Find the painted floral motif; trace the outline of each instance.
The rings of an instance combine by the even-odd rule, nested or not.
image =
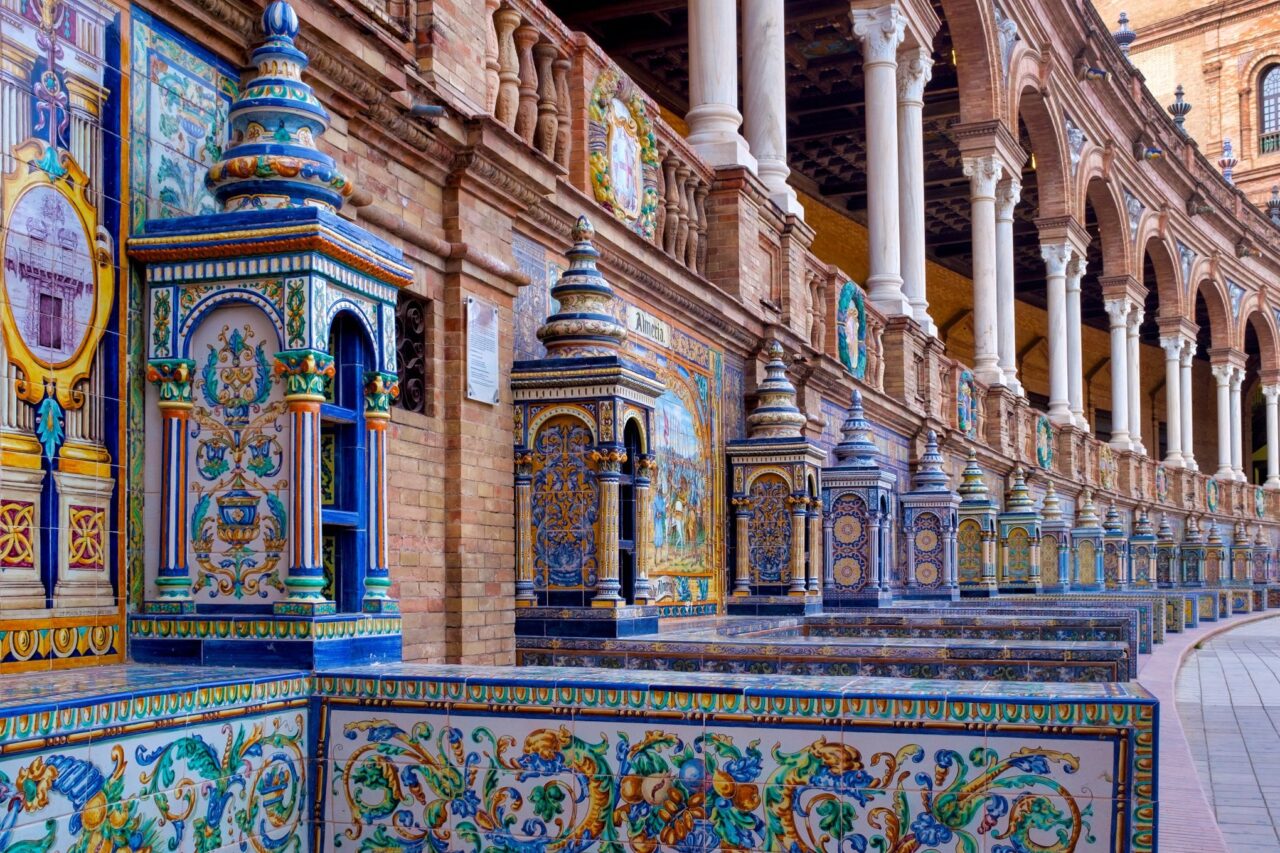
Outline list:
[[[957,529],[957,574],[959,583],[980,584],[983,579],[983,533],[980,523],[973,519],[963,519]]]
[[[958,372],[956,396],[957,406],[957,428],[969,438],[976,438],[978,433],[978,406],[975,388],[975,382],[972,372],[967,370],[962,370]]]
[[[1048,416],[1041,415],[1038,419],[1036,425],[1036,456],[1039,467],[1046,470],[1052,469],[1054,456],[1054,432]]]
[[[859,494],[845,493],[839,495],[832,503],[830,511],[832,573],[835,586],[844,591],[856,592],[862,590],[872,578],[869,564],[870,518],[865,500]]]
[[[588,146],[591,181],[597,201],[638,234],[647,239],[654,239],[658,198],[658,154],[656,138],[643,96],[632,83],[613,69],[606,69],[597,77],[588,106]]]
[[[867,358],[866,345],[867,325],[864,293],[853,281],[845,281],[839,295],[836,314],[838,351],[840,361],[855,378],[860,379],[865,377]]]
[[[283,403],[271,367],[271,355],[265,342],[259,341],[252,323],[241,326],[222,325],[214,340],[205,342],[205,354],[196,375],[191,423],[190,479],[192,484],[190,528],[191,548],[198,571],[193,589],[209,597],[268,598],[271,590],[285,591],[277,568],[287,544],[286,478],[284,468],[286,444]]]
[[[254,722],[239,721],[188,729],[172,739],[151,746],[145,737],[133,738],[98,747],[22,756],[0,765],[0,851],[7,853],[96,853],[127,850],[142,853],[181,850],[209,853],[234,847],[255,853],[301,853],[301,827],[305,812],[305,718],[300,715]]]
[[[370,718],[344,723],[334,757],[331,792],[336,801],[330,840],[333,850],[379,851],[674,851],[745,850],[816,851],[925,850],[1063,853],[1096,845],[1094,804],[1067,787],[1081,768],[1080,755],[1027,745],[1004,752],[1000,742],[928,749],[910,740],[857,734],[843,740],[807,731],[781,734],[785,740],[761,743],[754,730],[709,731],[655,723],[627,728],[548,726],[516,738],[495,724],[463,730],[437,718],[418,719],[408,729],[396,719]]]
[[[1031,552],[1031,539],[1026,529],[1022,527],[1014,527],[1008,531],[1005,541],[1005,549],[1006,561],[1003,567],[1003,582],[1014,584],[1029,584],[1031,580],[1032,557]]]
[[[599,504],[597,484],[588,464],[587,455],[593,447],[592,433],[583,422],[569,416],[555,416],[541,427],[533,445],[532,474],[532,516],[534,531],[535,584],[539,588],[577,588],[594,585],[596,581],[595,528]]]
[[[34,569],[34,503],[27,501],[6,500],[0,503],[0,571],[11,568],[16,569]]]
[[[767,584],[784,584],[790,582],[791,520],[791,514],[787,502],[791,492],[788,485],[779,475],[763,474],[753,481],[748,492],[750,519],[747,526],[750,548],[749,564],[756,583]]]
[[[925,588],[935,588],[944,582],[944,552],[945,544],[940,518],[933,512],[922,512],[915,516],[914,551],[914,576],[916,584]]]

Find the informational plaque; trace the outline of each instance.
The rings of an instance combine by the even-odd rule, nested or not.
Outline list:
[[[466,352],[467,364],[467,398],[489,404],[498,404],[500,391],[499,360],[499,318],[497,306],[475,296],[467,296]]]

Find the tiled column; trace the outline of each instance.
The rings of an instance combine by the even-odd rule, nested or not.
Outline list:
[[[737,497],[730,502],[734,508],[736,553],[734,586],[732,592],[734,596],[750,596],[749,539],[749,524],[751,516],[751,500],[746,497]]]
[[[365,613],[399,613],[399,603],[390,596],[391,579],[388,562],[386,445],[391,403],[400,393],[396,374],[382,371],[370,371],[365,374],[364,412],[367,449],[367,497],[366,504],[368,557],[365,576],[362,608]]]
[[[1074,424],[1074,418],[1071,412],[1068,385],[1068,371],[1066,291],[1066,269],[1073,251],[1069,243],[1049,243],[1041,245],[1041,253],[1046,265],[1049,361],[1049,416],[1052,422],[1059,425]]]
[[[758,159],[758,175],[767,188],[771,199],[784,211],[803,218],[803,210],[787,181],[789,174],[786,151],[786,86],[784,0],[742,0],[742,20],[744,37],[743,70],[744,129],[751,153]]]
[[[910,304],[912,315],[927,334],[936,335],[936,327],[928,311],[926,280],[924,186],[924,147],[922,126],[923,92],[931,77],[932,62],[931,53],[927,48],[911,47],[899,55],[897,64],[899,201],[901,268],[904,294]]]
[[[738,108],[738,49],[737,6],[735,0],[688,0],[689,50],[689,111],[686,117],[689,128],[688,141],[705,161],[714,166],[745,165],[755,172],[757,164],[739,130],[743,118]]]
[[[1160,337],[1160,345],[1165,354],[1166,382],[1165,392],[1166,404],[1167,454],[1164,463],[1172,467],[1183,467],[1181,431],[1182,420],[1181,411],[1181,396],[1180,359],[1184,344],[1181,335]]]
[[[1022,394],[1022,387],[1017,377],[1014,244],[1013,235],[1013,211],[1020,199],[1021,185],[1017,177],[1009,176],[997,185],[995,212],[996,221],[997,335],[997,345],[1000,368],[1006,387],[1018,394]]]
[[[1142,438],[1142,391],[1139,340],[1139,331],[1145,314],[1142,305],[1135,302],[1131,304],[1127,324],[1127,338],[1128,358],[1127,365],[1129,373],[1128,385],[1129,399],[1129,435],[1134,452],[1145,454],[1146,450]]]
[[[903,293],[900,250],[898,138],[897,113],[897,50],[903,40],[906,22],[901,10],[894,4],[871,9],[856,9],[851,12],[854,33],[859,37],[862,49],[866,132],[867,217],[869,236],[870,272],[867,280],[869,300],[886,316],[908,315],[912,311]]]
[[[275,613],[283,615],[323,615],[335,612],[335,603],[324,598],[325,580],[320,543],[321,531],[320,412],[326,389],[334,374],[333,357],[319,350],[297,349],[278,351],[276,370],[285,380],[285,400],[288,411],[292,447],[289,476],[291,495],[291,556],[285,582],[287,600],[275,603]]]
[[[651,568],[653,540],[652,519],[652,476],[656,469],[656,458],[650,454],[641,454],[637,460],[634,484],[636,523],[634,600],[637,605],[648,604],[653,595],[648,575]]]
[[[1127,365],[1128,355],[1127,328],[1130,305],[1128,298],[1123,296],[1106,300],[1104,304],[1110,321],[1112,397],[1112,430],[1110,444],[1115,450],[1127,450],[1131,448],[1129,430],[1129,396],[1128,385],[1129,373]]]
[[[516,453],[515,460],[516,546],[516,567],[515,602],[517,607],[534,607],[537,602],[535,591],[534,574],[532,512],[531,498],[533,454],[528,452]]]
[[[1002,164],[994,155],[964,159],[964,172],[970,178],[973,270],[974,371],[977,380],[989,385],[1003,385],[1003,376],[999,363],[997,328],[997,268],[995,201],[996,187],[1002,175]]]
[[[1185,467],[1189,470],[1195,472],[1199,470],[1194,454],[1193,422],[1194,422],[1191,397],[1192,387],[1192,362],[1195,354],[1196,342],[1194,338],[1186,337],[1183,342],[1183,348],[1179,362],[1181,379],[1180,383],[1182,428],[1181,432],[1182,442],[1182,455]]]
[[[1219,479],[1234,479],[1234,474],[1231,463],[1231,435],[1232,419],[1230,411],[1231,397],[1230,385],[1235,369],[1232,364],[1214,364],[1211,369],[1217,385],[1218,462],[1218,468],[1214,476]]]
[[[183,359],[154,359],[148,362],[148,378],[157,388],[159,395],[158,407],[162,418],[161,521],[160,560],[156,582],[157,599],[144,602],[144,610],[148,613],[194,613],[189,566],[187,562],[187,427],[192,406],[192,379],[195,367],[195,361]]]
[[[626,451],[610,448],[602,448],[591,452],[590,459],[596,466],[596,481],[599,491],[598,531],[597,550],[598,569],[597,588],[590,605],[599,608],[616,608],[625,603],[621,595],[618,546],[619,536],[619,483],[622,463],[626,460]]]
[[[791,578],[787,595],[798,596],[807,594],[805,544],[808,498],[794,495],[788,499],[791,513]]]
[[[809,504],[808,518],[809,528],[809,562],[807,582],[807,589],[809,594],[817,594],[820,590],[820,578],[823,574],[824,552],[823,527],[823,518],[821,510],[821,500],[817,498],[811,498]]]
[[[1065,287],[1067,355],[1068,371],[1068,389],[1069,405],[1075,425],[1082,430],[1089,431],[1089,424],[1084,413],[1081,299],[1081,281],[1087,266],[1087,260],[1076,252],[1067,267]]]
[[[1233,479],[1242,482],[1248,480],[1243,468],[1242,447],[1242,410],[1241,389],[1245,374],[1243,368],[1235,367],[1230,382],[1231,451],[1231,464]]]
[[[1267,458],[1267,478],[1265,482],[1265,489],[1280,489],[1280,385],[1264,385],[1262,391],[1265,400],[1266,410]]]

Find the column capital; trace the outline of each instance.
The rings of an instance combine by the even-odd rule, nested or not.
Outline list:
[[[1047,274],[1051,277],[1060,277],[1065,276],[1067,267],[1073,252],[1072,246],[1068,243],[1041,243],[1041,255],[1046,265]]]
[[[995,198],[996,189],[1003,172],[1003,165],[1000,159],[994,155],[987,155],[978,157],[963,157],[963,173],[971,179],[971,199]]]
[[[897,87],[899,103],[911,103],[922,104],[924,88],[931,79],[933,62],[931,50],[913,45],[900,51],[897,61]]]
[[[1266,385],[1262,386],[1261,390],[1264,397],[1269,404],[1274,404],[1280,400],[1280,384],[1274,384],[1272,385]]]
[[[1233,364],[1211,364],[1211,372],[1216,381],[1218,386],[1229,386],[1235,371]]]
[[[1197,351],[1197,340],[1193,337],[1183,337],[1183,349],[1180,362],[1182,366],[1190,368]]]
[[[1073,258],[1068,262],[1066,271],[1067,281],[1067,291],[1079,291],[1081,287],[1081,281],[1087,269],[1087,258],[1078,251],[1073,251]]]
[[[1104,300],[1104,307],[1109,317],[1111,328],[1126,327],[1131,303],[1127,296],[1118,296]]]
[[[364,375],[364,414],[367,419],[386,420],[390,418],[390,408],[393,400],[397,399],[400,392],[397,374],[380,371],[367,371]]]
[[[1144,321],[1145,313],[1143,303],[1135,302],[1131,304],[1128,320],[1128,326],[1131,333],[1136,334]]]
[[[1233,368],[1230,382],[1232,391],[1237,393],[1241,388],[1245,376],[1245,369],[1234,365]]]
[[[1180,359],[1185,347],[1185,339],[1180,335],[1167,336],[1163,335],[1159,339],[1159,343],[1166,355],[1166,360],[1177,361]]]
[[[996,220],[1012,220],[1014,207],[1020,202],[1021,188],[1020,178],[1011,174],[998,182],[996,189]]]
[[[285,383],[285,399],[304,400],[324,402],[328,385],[335,373],[333,356],[320,350],[306,349],[293,350],[282,350],[276,353],[275,373],[283,378]]]
[[[194,361],[189,359],[150,359],[147,364],[147,380],[156,385],[159,395],[158,405],[159,409],[189,410],[192,406],[192,379],[196,365]]]
[[[852,9],[850,12],[854,33],[861,41],[864,66],[877,64],[896,65],[898,48],[904,40],[907,20],[901,8],[896,3],[868,9]]]

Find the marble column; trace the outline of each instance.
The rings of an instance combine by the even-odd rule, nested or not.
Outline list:
[[[1072,247],[1066,243],[1046,243],[1041,245],[1041,253],[1046,266],[1049,361],[1049,418],[1054,424],[1065,425],[1075,423],[1071,410],[1068,387],[1067,317],[1066,304],[1066,269],[1072,254]]]
[[[1165,354],[1166,382],[1165,392],[1166,407],[1167,452],[1164,462],[1171,467],[1183,467],[1181,431],[1182,420],[1181,411],[1181,386],[1180,359],[1183,348],[1183,338],[1179,335],[1160,337],[1160,345]]]
[[[1235,367],[1230,382],[1231,451],[1231,463],[1233,478],[1242,482],[1248,480],[1243,467],[1242,448],[1242,409],[1241,390],[1245,374],[1243,368]]]
[[[397,374],[371,370],[365,374],[364,396],[367,455],[367,483],[366,516],[368,553],[361,610],[366,613],[399,613],[399,603],[390,595],[391,583],[388,556],[387,436],[391,403],[399,394]]]
[[[865,133],[867,157],[866,174],[868,179],[867,220],[869,235],[869,256],[868,298],[886,316],[908,315],[912,311],[903,293],[900,248],[897,101],[897,50],[904,37],[906,19],[896,4],[871,9],[856,9],[851,12],[854,32],[860,40],[863,58]]]
[[[1185,468],[1196,473],[1199,469],[1194,453],[1193,414],[1191,398],[1192,386],[1192,364],[1196,348],[1195,338],[1184,338],[1184,344],[1180,359],[1180,368],[1181,380],[1180,384],[1182,428],[1181,432],[1182,444],[1182,455]]]
[[[1129,373],[1128,385],[1129,397],[1129,434],[1133,451],[1142,454],[1147,453],[1143,441],[1142,392],[1139,330],[1144,318],[1144,310],[1140,304],[1134,303],[1130,305],[1130,311],[1127,322],[1127,342],[1128,356],[1127,365]]]
[[[1111,350],[1112,410],[1111,414],[1112,428],[1110,444],[1115,450],[1131,450],[1129,427],[1128,354],[1127,327],[1131,304],[1126,296],[1106,300],[1104,304],[1110,321]]]
[[[1264,385],[1262,389],[1266,407],[1267,463],[1267,478],[1265,482],[1265,489],[1280,489],[1280,453],[1277,448],[1280,444],[1280,385]]]
[[[1023,394],[1022,386],[1017,378],[1017,366],[1015,306],[1015,282],[1013,224],[1013,211],[1020,199],[1021,185],[1017,177],[1009,176],[998,184],[996,194],[997,347],[1001,372],[1006,386],[1015,393]]]
[[[794,189],[787,184],[789,173],[786,150],[786,88],[784,0],[743,0],[742,20],[745,43],[743,54],[743,89],[744,131],[751,152],[758,161],[758,174],[768,190],[771,200],[787,213],[804,217]]]
[[[997,327],[997,266],[995,203],[996,188],[1002,174],[1002,163],[994,156],[964,158],[964,173],[970,178],[973,287],[974,369],[977,380],[989,385],[1005,384],[999,362]]]
[[[192,404],[192,389],[196,363],[186,359],[154,359],[148,362],[147,379],[156,386],[159,396],[157,404],[162,420],[161,478],[159,563],[156,581],[157,599],[144,602],[144,613],[187,613],[195,610],[187,558],[188,427]]]
[[[911,47],[899,56],[897,68],[899,200],[901,268],[904,294],[911,306],[911,314],[928,335],[936,335],[936,327],[928,311],[926,279],[924,187],[924,161],[922,119],[924,90],[931,77],[932,62],[931,53],[927,48]]]
[[[1089,425],[1084,412],[1081,301],[1081,282],[1087,266],[1087,260],[1076,251],[1067,267],[1065,287],[1067,359],[1068,367],[1068,391],[1069,405],[1075,425],[1082,430],[1089,431]]]
[[[757,164],[739,130],[743,118],[738,108],[738,61],[737,10],[735,0],[688,0],[689,52],[689,92],[690,108],[686,116],[689,129],[688,141],[702,158],[712,166],[744,165],[755,172]]]
[[[1217,385],[1218,462],[1218,468],[1214,476],[1220,479],[1231,480],[1234,475],[1231,464],[1231,426],[1232,420],[1230,412],[1231,393],[1230,388],[1231,379],[1234,374],[1234,366],[1227,364],[1214,364],[1211,369]]]

